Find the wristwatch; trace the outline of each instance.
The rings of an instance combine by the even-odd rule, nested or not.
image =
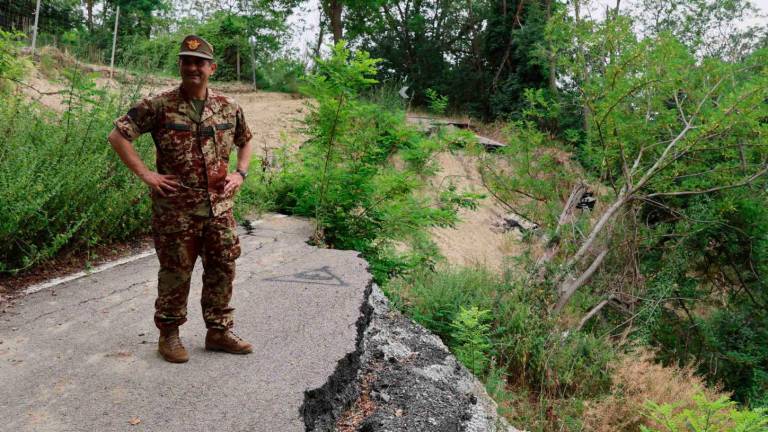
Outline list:
[[[238,169],[238,170],[235,171],[239,174],[240,174],[244,181],[247,177],[248,176],[248,172],[247,171],[243,171]]]

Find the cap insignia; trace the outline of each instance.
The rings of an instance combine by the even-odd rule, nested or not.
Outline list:
[[[187,47],[192,50],[195,50],[200,46],[201,42],[195,39],[191,39],[187,41]]]

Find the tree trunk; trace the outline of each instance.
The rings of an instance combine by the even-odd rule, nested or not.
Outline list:
[[[557,315],[568,302],[574,293],[589,280],[602,263],[608,252],[607,250],[603,250],[593,261],[590,265],[577,279],[570,282],[566,282],[560,289],[560,297],[556,305],[553,310],[553,314]]]
[[[93,13],[94,1],[96,0],[86,0],[87,23],[88,30],[91,32],[93,31]]]
[[[558,223],[556,227],[554,237],[558,239],[560,231],[564,225],[572,222],[576,206],[579,202],[584,194],[587,190],[586,183],[580,182],[573,187],[558,219]],[[538,278],[544,278],[544,265],[550,262],[559,250],[560,245],[560,241],[550,241],[542,256],[537,260],[536,267],[538,267]]]
[[[548,47],[548,82],[550,91],[553,96],[557,95],[556,76],[556,58],[554,53],[554,49],[551,42],[549,42]],[[552,17],[552,0],[546,0],[546,18],[548,22]]]
[[[236,49],[236,61],[237,81],[241,81],[241,69],[239,45]]]
[[[582,86],[588,78],[588,70],[583,46],[579,43],[578,51],[579,55],[579,59],[582,63],[581,77],[580,78]],[[585,99],[582,106],[583,120],[583,130],[588,134],[591,115],[591,111]],[[580,12],[580,0],[574,0],[574,15],[577,26],[581,23]]]
[[[343,0],[324,0],[323,4],[326,14],[330,20],[331,27],[333,35],[334,43],[338,43],[342,39],[343,33],[342,13],[343,9]]]
[[[318,23],[319,29],[318,36],[316,44],[314,48],[314,57],[319,58],[320,57],[322,45],[324,40],[325,26],[323,17],[324,13],[321,9],[319,12],[319,19]]]

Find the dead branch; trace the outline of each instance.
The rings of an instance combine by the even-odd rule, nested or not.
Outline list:
[[[562,227],[573,219],[574,211],[579,201],[586,191],[587,187],[585,183],[580,181],[573,187],[560,215],[558,221],[555,231],[555,238],[557,238]],[[555,239],[547,248],[542,256],[536,261],[536,266],[539,270],[539,276],[542,276],[541,271],[543,265],[551,261],[559,249],[559,242]]]
[[[622,207],[628,202],[631,195],[627,191],[626,184],[620,191],[616,200],[602,215],[591,231],[587,238],[576,253],[568,262],[566,267],[570,268],[581,260],[591,248],[596,240],[598,235],[618,211]]]
[[[561,293],[560,299],[553,310],[553,314],[557,315],[567,303],[575,292],[589,280],[596,270],[600,267],[608,252],[608,249],[604,250],[595,258],[586,271],[581,274],[578,279],[570,283],[566,282],[560,291]]]
[[[34,91],[42,96],[49,95],[64,94],[69,92],[68,90],[64,90],[51,92],[43,92],[32,86],[22,81],[12,78],[8,77],[0,76],[0,78],[8,80],[14,82]]]
[[[613,299],[614,295],[609,295],[608,297],[600,302],[594,307],[580,320],[579,324],[575,327],[574,331],[580,331],[586,323],[608,304]]]
[[[665,192],[652,193],[646,196],[648,198],[663,196],[685,196],[705,194],[746,186],[750,184],[768,172],[768,166],[765,166],[764,168],[741,182],[733,184],[701,190],[689,191]]]

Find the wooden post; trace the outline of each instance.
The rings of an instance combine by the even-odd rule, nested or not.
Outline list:
[[[115,55],[116,43],[118,27],[120,8],[118,4],[116,11],[115,22],[113,37],[112,52],[111,56],[110,69],[110,74],[109,78],[112,79],[114,71],[114,59]]]
[[[237,46],[236,55],[236,61],[237,77],[237,81],[240,81],[241,79],[240,57],[239,45]]]
[[[256,61],[254,45],[251,41],[251,46],[252,66],[252,82],[254,87],[256,87]]]
[[[34,25],[31,45],[32,55],[34,59],[36,47],[36,42],[38,30],[39,16],[40,10],[41,0],[37,0],[36,5]]]

